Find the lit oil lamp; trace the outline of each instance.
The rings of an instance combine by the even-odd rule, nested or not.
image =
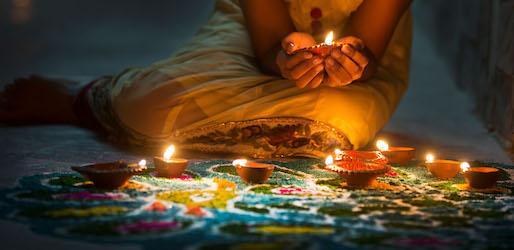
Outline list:
[[[428,169],[432,175],[436,178],[444,180],[454,178],[460,171],[460,165],[461,163],[457,161],[447,160],[435,160],[435,158],[432,154],[428,154],[426,157],[426,161],[425,163]]]
[[[172,145],[167,148],[167,149],[163,155],[163,157],[154,157],[154,164],[159,176],[164,177],[181,177],[188,165],[188,160],[186,159],[175,158],[171,158],[176,148]]]
[[[481,189],[489,188],[495,186],[500,177],[500,173],[497,168],[487,167],[471,167],[467,162],[463,162],[460,166],[463,172],[463,174],[468,185],[474,188]]]
[[[415,148],[409,147],[389,147],[389,146],[386,142],[382,140],[378,140],[376,144],[377,147],[384,156],[388,159],[388,163],[399,164],[405,164],[407,163],[415,156],[416,152]]]
[[[342,151],[338,149],[335,149],[333,158],[331,159],[335,160],[336,164],[341,161],[371,161],[386,164],[388,163],[388,159],[379,151],[362,151],[348,150]]]
[[[344,178],[346,182],[349,186],[358,187],[363,187],[371,185],[377,177],[386,173],[390,171],[391,167],[387,165],[376,162],[362,161],[340,161],[334,162],[334,159],[332,155],[330,155],[325,159],[326,168],[337,173],[340,177]]]
[[[134,175],[142,173],[146,168],[146,160],[142,160],[137,164],[128,164],[122,161],[111,162],[94,164],[89,164],[78,166],[71,166],[72,170],[76,171],[91,181],[96,188],[114,189],[118,188],[126,184],[129,179]]]
[[[333,38],[334,36],[332,30],[327,36],[324,42],[325,43],[318,44],[313,46],[300,49],[293,52],[293,54],[303,52],[310,52],[314,54],[321,55],[319,56],[326,57],[333,49],[337,48],[341,49],[344,44],[340,42],[333,42]]]
[[[274,165],[258,163],[256,162],[249,162],[244,159],[235,159],[232,164],[236,169],[237,172],[242,179],[246,183],[262,183],[266,182],[269,177],[270,177],[274,170]]]

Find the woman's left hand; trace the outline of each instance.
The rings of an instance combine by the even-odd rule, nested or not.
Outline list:
[[[323,80],[323,82],[332,87],[347,85],[361,78],[365,68],[371,59],[364,53],[365,45],[363,41],[355,37],[350,36],[337,40],[344,44],[341,49],[336,49],[332,50],[330,55],[325,58],[325,66],[326,74]]]

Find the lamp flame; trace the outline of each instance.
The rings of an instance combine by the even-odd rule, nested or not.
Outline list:
[[[461,168],[463,172],[465,172],[469,170],[469,168],[471,168],[470,164],[467,162],[463,162],[462,164],[461,162],[460,168]]]
[[[338,149],[336,149],[335,152],[335,160],[341,160],[343,159],[343,155],[344,155],[343,151],[342,151]]]
[[[175,150],[175,149],[174,145],[172,145],[168,147],[163,155],[163,158],[166,160],[170,160],[170,159],[173,154]]]
[[[382,140],[378,140],[376,143],[376,147],[381,151],[385,151],[389,150],[389,146],[386,142]]]
[[[327,45],[332,45],[333,39],[333,31],[331,31],[327,36],[324,43]]]
[[[433,155],[431,154],[427,154],[426,159],[426,161],[430,163],[434,162],[434,158],[435,159]]]
[[[327,166],[328,166],[333,164],[334,162],[332,155],[330,155],[326,158],[325,163]]]
[[[142,167],[146,166],[146,162],[147,164],[146,160],[142,159],[144,160],[142,160],[137,164],[141,167]]]
[[[242,166],[246,166],[247,162],[247,160],[245,159],[237,159],[233,161],[232,165],[235,166],[239,165]]]

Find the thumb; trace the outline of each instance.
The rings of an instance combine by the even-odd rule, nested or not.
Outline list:
[[[355,49],[359,51],[360,51],[366,47],[363,41],[360,39],[353,37],[352,38],[354,39],[349,39],[348,43]]]
[[[290,54],[291,53],[292,53],[298,49],[296,48],[294,43],[293,42],[289,42],[284,45],[283,43],[282,47],[286,52]]]
[[[298,38],[298,34],[296,32],[290,34],[283,39],[281,43],[282,48],[288,53],[290,54],[299,49],[302,48],[298,42],[300,42]]]

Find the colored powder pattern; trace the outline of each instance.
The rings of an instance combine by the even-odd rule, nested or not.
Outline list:
[[[130,187],[113,190],[96,189],[92,184],[76,185],[87,181],[78,174],[60,173],[42,174],[22,177],[16,187],[0,189],[1,219],[26,223],[37,232],[50,237],[64,237],[79,241],[98,238],[114,243],[124,243],[128,240],[149,249],[158,245],[182,248],[194,243],[199,248],[222,247],[309,246],[313,244],[320,248],[357,248],[361,246],[374,249],[404,247],[450,247],[486,249],[509,248],[514,234],[513,197],[514,184],[505,170],[499,185],[489,190],[468,189],[461,174],[453,179],[441,181],[428,174],[423,162],[416,161],[400,166],[393,164],[391,172],[382,175],[370,186],[363,188],[348,186],[345,180],[324,168],[323,160],[308,159],[287,162],[271,161],[265,162],[279,166],[266,183],[257,185],[244,183],[238,175],[227,174],[228,169],[212,167],[229,165],[231,161],[192,161],[184,178],[162,178],[152,176],[153,169],[132,178]],[[514,166],[491,163],[470,163],[495,167],[512,170]],[[283,235],[302,235],[293,241]],[[261,244],[260,239],[266,239],[265,245]]]

